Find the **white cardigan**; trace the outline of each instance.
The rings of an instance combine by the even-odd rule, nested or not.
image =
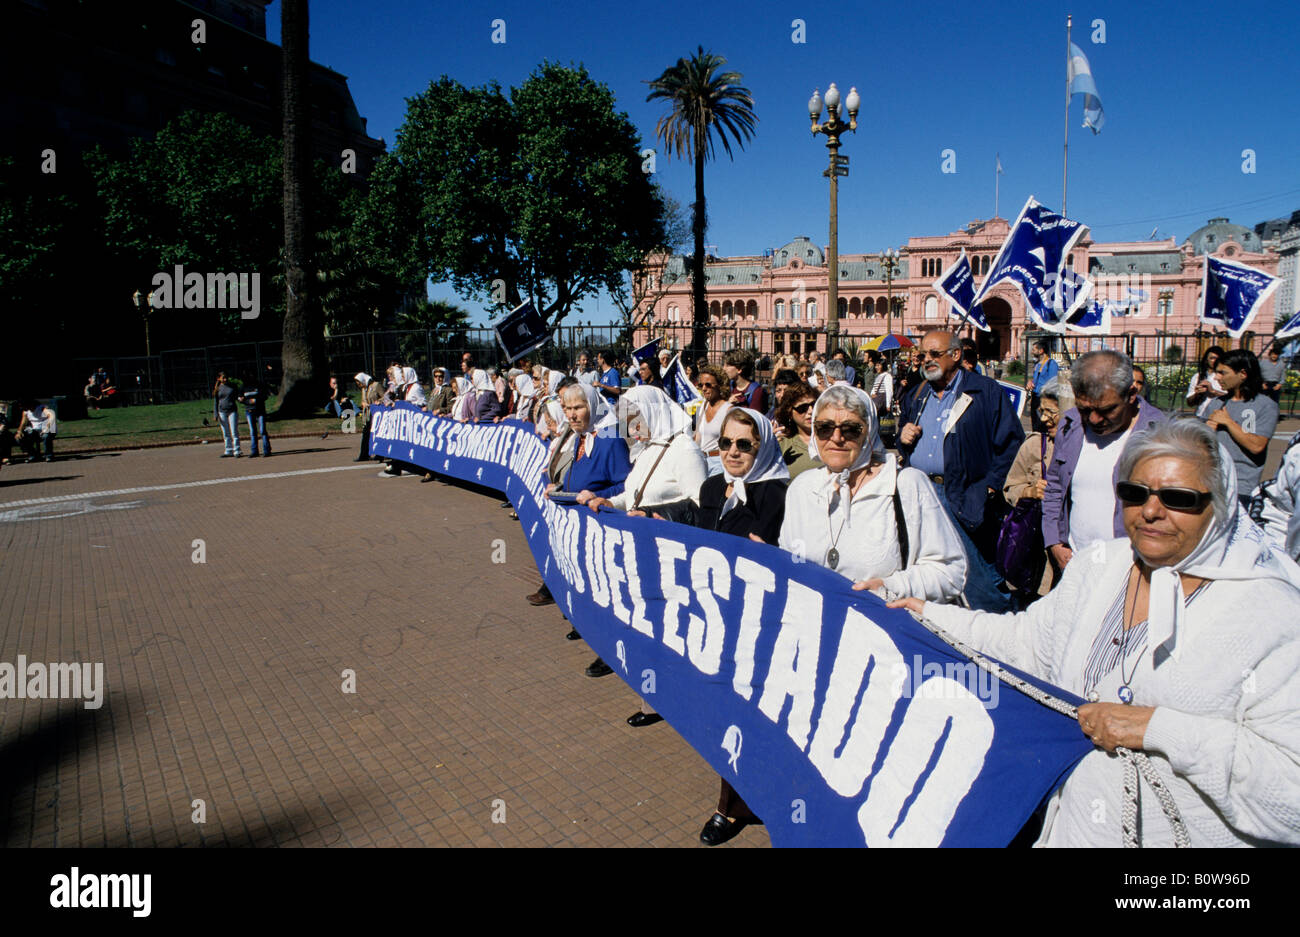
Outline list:
[[[650,507],[672,503],[688,499],[698,504],[699,489],[708,476],[706,457],[691,438],[683,433],[673,437],[665,451],[662,445],[646,445],[636,458],[626,480],[623,492],[609,499],[614,507],[622,511],[632,510],[637,491],[649,480],[641,499],[641,507]]]
[[[1187,623],[1175,654],[1153,671],[1151,651],[1143,653],[1129,682],[1137,705],[1156,707],[1146,730],[1143,748],[1172,793],[1195,846],[1250,846],[1262,841],[1300,844],[1300,659],[1300,592],[1274,581],[1213,581],[1186,607]],[[1128,539],[1100,542],[1074,555],[1056,589],[1019,614],[998,615],[927,603],[923,611],[931,621],[983,652],[1082,696],[1084,666],[1106,611],[1126,583],[1133,557]],[[1084,757],[1051,800],[1039,846],[1121,846],[1122,759],[1098,748]],[[1140,790],[1142,845],[1173,846],[1172,830],[1147,782]],[[1097,684],[1101,702],[1118,702],[1119,666]]]
[[[964,590],[967,564],[961,540],[927,477],[917,469],[898,469],[894,454],[889,454],[877,476],[865,483],[853,497],[848,520],[840,530],[842,515],[838,510],[834,519],[828,518],[829,503],[828,470],[822,467],[800,473],[788,487],[779,547],[822,566],[833,539],[840,556],[837,572],[854,581],[882,577],[885,589],[897,595],[922,597],[937,602],[954,602]],[[907,567],[902,570],[892,495],[897,487],[907,528],[909,553]]]

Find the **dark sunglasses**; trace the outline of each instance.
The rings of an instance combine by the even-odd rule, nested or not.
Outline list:
[[[921,352],[922,357],[928,358],[932,360],[937,360],[950,354],[951,350],[944,350],[940,351],[932,350],[925,350]]]
[[[1210,493],[1188,488],[1176,487],[1167,487],[1160,489],[1152,489],[1148,486],[1128,481],[1121,481],[1116,484],[1116,496],[1127,505],[1144,505],[1152,494],[1156,495],[1163,506],[1171,510],[1186,512],[1199,512],[1213,499]]]
[[[700,381],[697,386],[701,389],[715,388],[719,386],[716,382],[710,381],[708,382]]]
[[[793,411],[801,415],[807,412],[810,408],[814,406],[815,401],[807,401],[802,403],[794,405],[792,408]]]
[[[734,446],[741,453],[746,454],[753,452],[756,448],[755,442],[749,439],[734,439],[724,436],[719,437],[718,446],[719,450],[723,452],[729,451]]]
[[[853,422],[837,423],[827,420],[825,421],[817,421],[814,425],[815,436],[820,440],[829,440],[838,428],[845,442],[855,442],[862,438],[867,428],[861,422]]]

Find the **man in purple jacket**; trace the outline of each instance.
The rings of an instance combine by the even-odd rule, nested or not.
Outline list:
[[[1086,353],[1077,359],[1069,375],[1077,405],[1063,416],[1055,441],[1054,453],[1048,467],[1042,526],[1045,544],[1058,568],[1064,568],[1075,551],[1097,541],[1125,536],[1120,505],[1115,494],[1119,459],[1132,434],[1166,421],[1165,414],[1140,397],[1134,384],[1132,363],[1125,353],[1105,349]]]

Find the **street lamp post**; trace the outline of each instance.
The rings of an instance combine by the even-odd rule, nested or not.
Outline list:
[[[900,269],[898,249],[887,248],[880,253],[880,260],[887,286],[887,335],[892,333],[892,321],[894,310],[892,294],[892,282],[895,275]]]
[[[835,84],[831,82],[824,100],[828,117],[826,123],[820,123],[823,101],[818,88],[808,103],[812,134],[825,134],[830,155],[828,168],[822,173],[830,180],[830,210],[828,268],[828,303],[827,318],[828,352],[838,346],[839,320],[838,297],[838,176],[848,176],[848,157],[838,155],[841,134],[847,130],[856,131],[856,118],[861,102],[855,87],[851,89],[844,102],[849,119],[847,123],[840,118],[840,94]]]

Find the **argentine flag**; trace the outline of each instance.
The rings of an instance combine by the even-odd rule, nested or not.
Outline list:
[[[1069,42],[1070,54],[1067,66],[1067,77],[1070,99],[1079,94],[1084,95],[1084,121],[1082,126],[1089,128],[1097,135],[1104,124],[1104,114],[1087,58],[1075,43]]]

